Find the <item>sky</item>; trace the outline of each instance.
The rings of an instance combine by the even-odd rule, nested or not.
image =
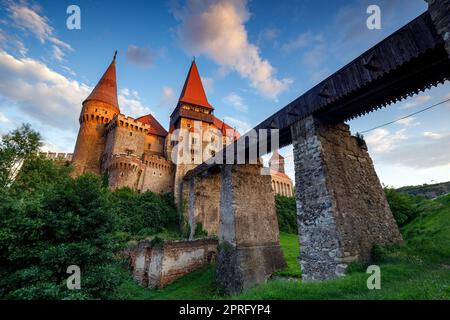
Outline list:
[[[111,61],[114,51],[118,49],[117,66],[119,101],[122,114],[134,117],[152,113],[166,129],[180,93],[191,61],[195,57],[209,101],[215,108],[215,115],[244,133],[426,10],[426,2],[422,0],[377,0],[321,1],[317,0],[247,1],[243,0],[95,1],[80,0],[70,1],[20,1],[0,0],[0,135],[28,122],[44,136],[46,151],[73,152],[79,125],[78,120],[82,102],[89,94]],[[450,181],[450,102],[420,114],[364,134],[377,174],[384,185],[399,186]],[[450,84],[446,83],[413,97],[349,122],[352,132],[361,132],[409,114],[450,97]],[[381,12],[381,30],[369,30],[366,25],[368,5],[379,5]],[[80,8],[81,29],[67,29],[67,7],[73,4]],[[292,149],[290,145],[280,151],[286,158],[286,172],[294,179]]]

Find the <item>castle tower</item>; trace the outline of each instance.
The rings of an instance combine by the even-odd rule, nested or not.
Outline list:
[[[105,147],[105,130],[106,126],[113,118],[120,113],[117,96],[116,72],[115,63],[117,52],[116,50],[113,60],[92,92],[83,103],[79,119],[80,125],[72,162],[74,167],[73,175],[77,176],[87,172],[92,172],[98,174],[101,172],[101,160]]]
[[[285,162],[284,157],[279,154],[278,150],[275,150],[270,160],[269,161],[269,165],[270,169],[278,172],[285,173]]]
[[[166,144],[166,153],[170,159],[176,163],[175,174],[174,191],[175,201],[179,203],[181,181],[186,172],[194,168],[201,163],[204,149],[208,144],[204,139],[203,133],[216,128],[215,124],[214,109],[209,103],[196,65],[195,60],[193,60],[188,73],[177,105],[170,117],[170,130]],[[172,150],[178,143],[180,152],[176,155],[177,159],[173,159],[172,154]],[[181,137],[174,137],[174,131],[180,129],[184,133],[190,135]]]

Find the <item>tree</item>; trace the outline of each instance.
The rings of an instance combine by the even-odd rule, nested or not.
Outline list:
[[[23,124],[20,128],[12,131],[1,138],[0,145],[0,188],[4,188],[10,185],[15,178],[21,167],[24,161],[37,152],[42,145],[42,140],[41,136],[38,132],[33,130],[29,124]]]

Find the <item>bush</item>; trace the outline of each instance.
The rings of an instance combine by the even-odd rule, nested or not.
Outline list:
[[[279,228],[280,231],[293,234],[298,234],[297,222],[297,218],[296,203],[295,198],[276,195],[275,197],[275,201],[278,220]]]
[[[394,189],[386,188],[384,189],[386,196],[387,200],[394,217],[399,227],[401,227],[412,221],[416,217],[418,216],[420,212],[417,208],[417,203],[420,199],[416,197],[406,194],[398,192]]]
[[[140,238],[160,232],[166,229],[178,227],[178,214],[172,199],[174,198],[169,194],[161,196],[151,192],[139,193],[128,188],[121,188],[109,194],[110,209],[114,214],[117,219],[117,229],[129,234],[130,238]]]
[[[111,272],[115,263],[114,252],[119,249],[119,244],[112,235],[115,228],[115,218],[107,209],[106,189],[102,188],[100,178],[87,174],[73,180],[67,174],[58,178],[53,184],[45,184],[39,187],[40,175],[45,173],[56,174],[62,170],[46,160],[34,159],[23,167],[18,178],[10,190],[0,192],[0,264],[2,268],[0,283],[1,288],[0,297],[14,299],[59,299],[82,298],[107,298],[114,294],[119,279]],[[80,266],[82,287],[81,291],[71,291],[66,288],[67,268],[70,264]],[[18,192],[20,186],[30,186],[23,192]]]

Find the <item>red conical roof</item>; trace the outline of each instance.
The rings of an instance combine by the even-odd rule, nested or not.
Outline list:
[[[206,96],[199,73],[194,59],[192,63],[186,79],[184,85],[184,86],[179,99],[179,102],[182,102],[191,104],[211,109],[214,109],[209,103]]]
[[[137,118],[137,121],[150,125],[150,127],[149,134],[153,134],[158,135],[163,137],[167,136],[167,132],[161,124],[150,114]]]
[[[119,110],[119,106],[117,96],[116,68],[115,67],[116,53],[114,56],[113,60],[94,89],[85,101],[94,100],[100,101],[111,105]]]

